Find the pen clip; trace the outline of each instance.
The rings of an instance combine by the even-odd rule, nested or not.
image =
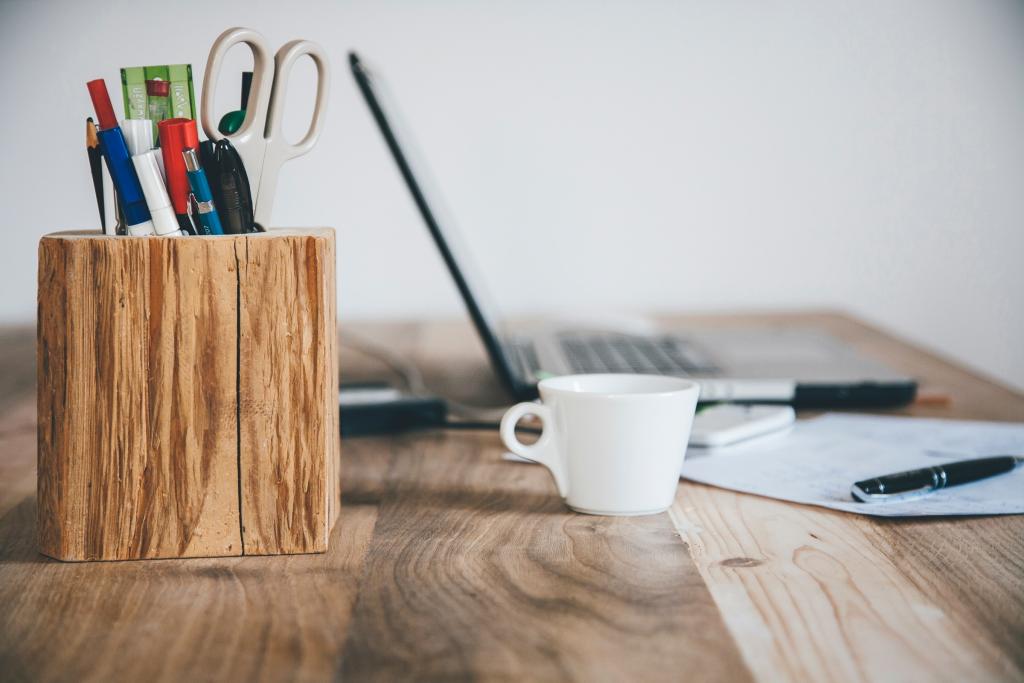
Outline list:
[[[187,200],[187,209],[186,213],[193,226],[194,232],[193,234],[198,235],[206,234],[202,226],[201,222],[198,217],[199,211],[198,201],[194,194],[190,190]]]
[[[913,489],[896,493],[870,493],[861,488],[858,484],[851,485],[851,494],[855,500],[864,503],[888,503],[905,501],[915,499],[929,494],[939,489],[936,486],[929,484]]]

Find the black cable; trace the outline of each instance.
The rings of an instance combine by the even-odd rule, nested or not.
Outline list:
[[[498,431],[501,425],[497,423],[474,421],[449,421],[444,422],[443,429],[465,430]],[[534,434],[541,434],[542,430],[538,428],[517,426],[515,431]]]

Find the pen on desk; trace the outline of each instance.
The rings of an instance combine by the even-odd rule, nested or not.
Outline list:
[[[107,234],[102,167],[102,156],[96,126],[92,117],[88,117],[86,138],[87,150],[92,178],[99,212],[102,231]]]
[[[99,122],[99,130],[97,134],[110,176],[118,195],[120,206],[123,211],[128,234],[138,236],[153,234],[154,228],[151,219],[134,166],[131,161],[125,138],[117,122],[105,83],[104,79],[95,79],[86,84],[93,102]]]
[[[904,500],[928,494],[943,488],[972,482],[1012,471],[1024,461],[1024,457],[1009,455],[1001,455],[947,463],[941,465],[890,474],[857,482],[851,488],[851,494],[858,501],[868,503]]]
[[[188,148],[183,151],[183,157],[189,184],[197,204],[197,216],[200,224],[205,233],[211,235],[223,235],[224,232],[216,210],[208,181],[201,165],[195,148]]]

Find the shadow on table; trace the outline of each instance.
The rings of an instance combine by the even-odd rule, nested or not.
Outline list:
[[[346,486],[342,493],[342,514],[348,505],[381,506],[399,505],[405,508],[419,508],[429,510],[454,510],[474,512],[482,514],[572,514],[554,490],[550,494],[525,491],[508,488],[496,488],[488,490],[476,490],[445,486],[441,487],[415,484],[405,482],[398,486],[386,489],[356,486]]]
[[[448,512],[471,513],[484,516],[513,514],[518,515],[574,515],[555,492],[548,494],[516,490],[511,488],[497,488],[483,491],[446,487],[421,486],[406,482],[395,488],[382,490],[357,486],[344,488],[341,514],[345,515],[346,506],[400,507],[408,513],[443,514]],[[0,565],[63,563],[39,553],[36,535],[37,500],[34,494],[28,496],[0,519]]]
[[[57,561],[38,553],[36,534],[36,513],[37,503],[35,495],[29,495],[0,519],[0,564],[43,564]]]

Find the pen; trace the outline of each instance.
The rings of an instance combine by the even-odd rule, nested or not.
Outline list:
[[[105,83],[103,79],[95,79],[86,84],[95,107],[100,129],[97,134],[112,182],[118,194],[120,205],[124,215],[128,233],[137,236],[154,234],[154,228],[134,166],[131,161],[125,138],[117,122]]]
[[[1012,471],[1024,461],[1024,457],[1009,455],[1000,455],[948,463],[941,465],[890,474],[857,482],[851,488],[851,494],[858,501],[867,503],[903,500],[931,493],[945,487],[968,483]]]
[[[96,126],[92,117],[87,117],[87,152],[90,164],[91,173],[100,217],[101,227],[104,233],[107,233],[106,224],[105,205],[102,170],[102,153],[100,149]]]
[[[189,183],[197,204],[198,220],[205,233],[211,235],[223,235],[224,232],[215,207],[210,187],[196,152],[195,148],[188,148],[183,151],[184,162]]]

